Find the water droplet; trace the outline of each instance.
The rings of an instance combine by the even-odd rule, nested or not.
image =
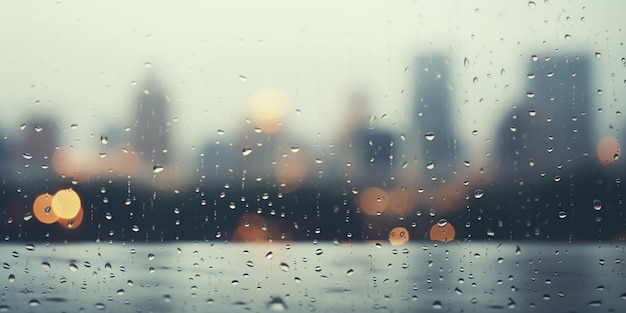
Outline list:
[[[436,165],[435,161],[431,161],[427,163],[426,168],[430,170],[433,169],[434,169],[435,165]]]
[[[153,167],[153,173],[159,173],[163,171],[164,169],[162,165],[156,164]]]
[[[45,261],[41,263],[42,267],[43,268],[47,270],[50,270],[51,267],[49,262],[48,262]]]
[[[461,295],[463,294],[462,290],[457,287],[456,289],[455,287],[455,292],[457,295]]]
[[[529,112],[528,112],[531,117],[537,116],[536,115],[536,111],[534,110],[529,110]]]
[[[599,52],[596,52],[595,55],[596,59],[600,59],[602,56],[603,55]]]
[[[32,154],[28,153],[23,153],[23,157],[24,159],[29,160],[33,158]]]
[[[106,135],[102,135],[100,139],[102,144],[108,144],[108,137]]]
[[[34,251],[35,249],[35,248],[34,244],[28,243],[30,244],[26,244],[25,247],[25,249],[29,251]]]
[[[352,276],[354,274],[354,270],[353,269],[349,269],[347,272],[348,277],[349,276]]]
[[[484,191],[481,189],[476,189],[474,192],[474,197],[475,199],[479,199],[483,197],[484,195]]]
[[[602,204],[600,200],[596,199],[594,200],[593,201],[593,208],[597,211],[601,210],[602,208]]]
[[[283,262],[284,263],[280,263],[280,267],[283,272],[285,272],[289,271],[290,268],[289,265]]]
[[[247,156],[251,154],[252,152],[252,148],[248,147],[244,147],[242,153],[243,156]]]
[[[243,75],[239,75],[240,81],[244,82],[247,81],[247,77]]]
[[[520,255],[521,253],[521,249],[518,244],[517,246],[516,244],[516,248],[515,253],[516,255]]]
[[[530,9],[535,9],[536,5],[537,4],[533,1],[529,1],[528,4],[528,5]]]
[[[287,306],[284,302],[280,297],[273,297],[269,303],[268,302],[267,306],[270,311],[285,311],[287,310]]]
[[[149,253],[148,256],[148,260],[151,261],[155,259],[155,255],[151,253]]]
[[[567,34],[563,37],[567,40],[570,40],[571,39],[571,35],[569,34]]]
[[[464,66],[465,68],[469,68],[469,61],[467,57],[465,57],[464,60]]]
[[[149,62],[145,62],[144,65],[145,68],[152,68],[153,66],[153,64]]]
[[[478,77],[474,77],[473,80],[472,80],[475,85],[478,85],[479,79],[478,81]]]
[[[105,304],[101,303],[96,303],[95,306],[96,309],[99,310],[104,310],[105,308]]]
[[[433,305],[433,309],[442,309],[442,303],[438,300],[436,301],[434,301]]]
[[[131,229],[132,229],[133,232],[139,232],[140,229],[138,225],[133,225]]]
[[[439,227],[443,227],[447,225],[448,221],[444,218],[443,218],[438,221],[438,225]]]
[[[71,124],[70,127],[70,129],[74,130],[78,128],[78,124]]]
[[[164,302],[168,303],[171,302],[171,296],[168,294],[166,294],[163,296]]]
[[[532,92],[527,92],[526,95],[528,98],[534,98],[535,96],[536,95]]]
[[[8,277],[8,278],[9,283],[11,283],[15,282],[15,278],[14,274],[10,274]]]
[[[29,301],[29,305],[32,306],[39,306],[40,304],[40,303],[37,299],[33,299]]]
[[[269,260],[271,260],[273,257],[274,256],[272,251],[270,251],[266,253],[265,258]]]
[[[425,137],[428,141],[432,141],[435,137],[435,133],[431,132],[427,132],[425,135]]]
[[[588,302],[588,306],[591,307],[600,307],[602,304],[601,300],[596,300]]]
[[[78,271],[78,266],[76,264],[72,263],[70,263],[68,267],[70,271],[74,272],[77,271]]]
[[[561,210],[558,214],[558,217],[561,219],[563,219],[567,217],[567,216],[566,212],[562,211]]]

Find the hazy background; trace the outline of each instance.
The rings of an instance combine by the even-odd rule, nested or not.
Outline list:
[[[148,1],[110,2],[51,1],[46,4],[15,1],[2,3],[0,37],[3,46],[0,61],[0,130],[10,137],[31,113],[37,112],[57,119],[63,132],[61,142],[79,147],[97,146],[108,125],[131,126],[135,101],[151,74],[161,81],[169,97],[172,140],[170,154],[187,156],[192,146],[212,140],[219,128],[232,135],[250,115],[247,111],[250,95],[263,88],[277,88],[291,100],[284,127],[292,134],[311,141],[332,142],[345,124],[348,108],[346,104],[352,91],[367,86],[372,115],[386,118],[377,120],[377,127],[397,130],[398,136],[412,120],[410,108],[414,100],[415,57],[435,52],[449,55],[456,118],[451,120],[472,154],[484,154],[498,120],[512,107],[514,101],[524,90],[527,65],[532,54],[554,53],[555,49],[598,52],[602,55],[592,63],[594,102],[600,111],[591,112],[593,119],[607,121],[597,129],[602,137],[611,132],[606,125],[619,119],[615,113],[624,104],[613,101],[624,94],[624,48],[621,42],[624,4],[620,1],[606,1],[598,4],[579,1],[494,2],[490,1],[397,1],[393,5],[380,1],[345,1],[324,5],[308,1],[266,1],[260,4],[241,1],[208,2],[200,1],[165,4]]]

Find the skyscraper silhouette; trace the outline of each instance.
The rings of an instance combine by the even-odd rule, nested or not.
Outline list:
[[[411,134],[417,144],[417,159],[420,166],[420,171],[429,177],[434,177],[438,180],[444,179],[451,174],[453,165],[457,158],[459,151],[456,142],[456,136],[451,118],[454,109],[451,97],[451,87],[452,83],[448,60],[445,55],[432,54],[427,56],[421,57],[417,59],[416,88],[416,96],[413,115],[415,124]],[[432,169],[425,168],[430,162],[432,168]]]
[[[137,100],[136,112],[133,130],[134,134],[134,139],[133,146],[144,162],[160,165],[168,163],[169,159],[167,149],[169,149],[170,139],[168,124],[169,105],[166,93],[163,88],[154,77],[149,77],[148,82],[143,90]]]
[[[591,138],[592,131],[589,114],[591,106],[591,99],[589,95],[589,63],[586,54],[569,53],[565,55],[549,56],[541,57],[533,56],[528,71],[527,93],[523,98],[515,100],[513,110],[500,129],[500,170],[502,178],[522,179],[526,181],[540,179],[544,176],[551,178],[571,172],[591,160],[588,156],[593,152]]]

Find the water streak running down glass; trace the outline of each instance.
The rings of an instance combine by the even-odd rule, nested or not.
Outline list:
[[[75,1],[0,4],[0,35],[4,46],[0,67],[0,176],[1,287],[0,312],[73,311],[229,312],[234,311],[478,311],[514,309],[531,312],[595,310],[619,312],[626,308],[626,290],[623,286],[626,232],[622,175],[626,168],[621,154],[626,68],[621,2],[522,1],[504,4],[482,1],[441,3],[353,1],[335,3],[273,1],[258,3],[243,0],[219,3],[191,2],[182,4],[132,3],[87,4]]]

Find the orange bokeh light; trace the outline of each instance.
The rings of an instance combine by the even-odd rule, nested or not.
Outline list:
[[[598,142],[597,147],[597,156],[600,163],[604,165],[608,165],[616,161],[620,155],[621,151],[621,146],[617,138],[613,137],[604,137]]]
[[[270,239],[275,240],[291,240],[292,238],[291,234],[283,232],[277,222],[268,220],[256,214],[252,214],[241,217],[233,234],[232,240],[236,242],[252,242],[267,243]]]
[[[451,223],[447,222],[444,223],[440,222],[433,225],[430,230],[430,239],[435,241],[448,242],[454,240],[455,234],[455,230]]]
[[[79,196],[74,190],[70,189],[62,189],[57,192],[54,196],[51,202],[51,207],[55,214],[60,218],[67,219],[71,219],[75,217],[78,213],[81,207],[81,201]]]
[[[409,240],[409,234],[406,228],[402,227],[395,227],[390,231],[388,239],[392,245],[401,245],[405,243]]]
[[[366,214],[371,215],[377,215],[383,212],[387,208],[389,201],[389,197],[386,191],[376,187],[370,187],[359,193],[358,202],[359,206]]]
[[[83,209],[81,206],[77,214],[72,218],[67,219],[63,218],[58,218],[58,223],[63,227],[70,230],[78,228],[81,224],[83,220],[84,214]]]
[[[57,221],[59,217],[55,213],[52,209],[51,206],[53,198],[53,195],[45,193],[38,196],[35,200],[33,204],[33,213],[37,220],[45,224],[51,224]]]

